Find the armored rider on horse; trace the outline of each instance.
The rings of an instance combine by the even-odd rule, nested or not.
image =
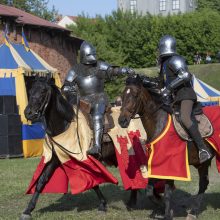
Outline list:
[[[197,102],[197,97],[195,92],[192,86],[192,75],[189,71],[184,58],[176,53],[176,41],[174,37],[166,35],[161,38],[158,46],[159,52],[160,71],[159,76],[159,81],[163,88],[162,88],[160,93],[164,105],[170,107],[172,102],[174,107],[179,109],[180,115],[180,119],[181,123],[185,129],[191,137],[195,143],[199,151],[199,155],[200,163],[203,163],[211,158],[211,154],[209,149],[204,142],[202,137],[198,129],[197,123],[191,119],[192,111],[195,106],[201,110],[201,106]],[[143,76],[143,85],[149,84],[149,78]],[[155,81],[150,82],[155,86]]]
[[[121,74],[131,74],[134,72],[132,69],[125,67],[115,67],[105,62],[97,60],[96,55],[96,50],[93,45],[85,41],[84,41],[80,48],[80,63],[73,66],[71,70],[68,73],[63,86],[62,89],[68,100],[73,104],[77,104],[77,95],[79,92],[80,99],[90,104],[91,106],[91,110],[90,114],[92,119],[93,129],[93,145],[87,152],[88,155],[96,156],[101,154],[101,142],[103,134],[104,126],[104,116],[106,108],[108,105],[108,100],[106,95],[104,91],[104,87],[105,79],[110,79],[114,76]]]

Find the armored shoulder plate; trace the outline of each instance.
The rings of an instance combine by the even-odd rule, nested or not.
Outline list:
[[[180,56],[172,56],[168,63],[168,66],[171,71],[175,74],[178,74],[179,70],[180,71],[188,72],[188,68],[186,64],[186,62],[184,58]]]
[[[66,81],[71,82],[72,82],[76,79],[77,75],[75,71],[73,70],[75,69],[71,69],[68,73],[66,79]]]
[[[105,71],[107,71],[110,66],[108,63],[101,61],[99,61],[98,65],[100,70]]]

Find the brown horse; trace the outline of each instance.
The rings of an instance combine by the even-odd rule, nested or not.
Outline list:
[[[123,92],[122,99],[122,104],[121,113],[119,119],[119,124],[124,128],[128,126],[131,119],[135,117],[137,113],[140,117],[148,136],[148,143],[155,139],[163,130],[166,125],[168,113],[161,108],[162,106],[158,94],[154,93],[148,88],[143,87],[141,78],[137,75],[136,77],[131,77],[127,78],[126,82],[126,86]],[[199,191],[195,198],[195,201],[193,206],[186,219],[192,219],[196,217],[199,213],[200,206],[205,192],[209,183],[208,176],[208,168],[211,162],[211,159],[200,165],[198,153],[196,146],[193,144],[188,150],[188,158],[189,164],[197,168],[199,175]],[[172,219],[172,212],[170,204],[171,201],[172,191],[174,184],[174,180],[166,180],[164,196],[165,208],[165,219]],[[152,179],[150,180],[154,181],[157,179]],[[209,146],[208,142],[205,143]]]

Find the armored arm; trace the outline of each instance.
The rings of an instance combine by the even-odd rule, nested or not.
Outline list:
[[[64,83],[61,90],[62,90],[62,92],[65,96],[70,104],[74,105],[77,104],[77,85],[75,80],[77,76],[77,75],[73,69],[71,69],[68,73]]]
[[[176,89],[180,86],[186,83],[190,83],[191,79],[192,79],[192,75],[188,70],[187,66],[184,59],[182,57],[178,56],[173,56],[170,60],[168,64],[167,64],[169,69],[173,72],[176,77],[175,79],[171,81],[169,85],[165,88],[161,90],[161,94],[164,104],[168,105],[170,104],[172,99],[171,97],[172,91]]]
[[[100,61],[99,66],[100,70],[105,71],[108,78],[110,79],[115,76],[127,74],[133,74],[136,72],[132,69],[127,67],[123,67],[113,66],[105,62]]]
[[[168,64],[168,68],[177,76],[167,87],[167,89],[171,91],[177,88],[181,85],[185,83],[190,82],[192,78],[192,74],[189,72],[186,64],[184,59],[181,57],[177,56],[173,56],[169,62]]]
[[[149,88],[159,88],[161,84],[160,78],[158,77],[151,77],[144,75],[140,75],[140,76],[142,80],[143,86]]]

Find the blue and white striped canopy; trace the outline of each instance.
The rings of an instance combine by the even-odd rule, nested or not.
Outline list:
[[[193,85],[195,92],[196,92],[198,101],[204,106],[217,105],[219,105],[220,99],[220,91],[219,91],[207,84],[201,80],[200,80],[194,76],[193,77]]]
[[[24,45],[22,44],[17,44],[11,43],[9,44],[4,44],[0,45],[0,69],[3,70],[12,70],[17,69],[21,67],[28,71],[37,72],[57,72],[57,70],[56,69],[52,67],[38,55],[33,51],[31,49],[27,51]]]

